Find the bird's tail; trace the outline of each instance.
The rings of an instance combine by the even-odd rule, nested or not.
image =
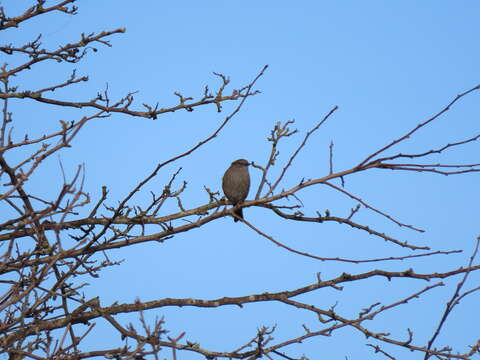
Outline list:
[[[243,219],[243,210],[244,209],[240,208],[236,210],[235,209],[234,214]],[[239,219],[235,217],[234,216],[234,221],[237,222],[239,221]]]

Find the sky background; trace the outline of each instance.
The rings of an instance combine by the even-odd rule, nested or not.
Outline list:
[[[45,48],[79,40],[79,34],[126,27],[126,33],[110,37],[111,48],[100,46],[77,64],[41,63],[16,78],[20,90],[33,90],[64,81],[73,69],[91,80],[54,93],[53,98],[87,102],[108,85],[112,100],[136,90],[137,109],[143,103],[175,106],[174,90],[186,96],[201,97],[205,84],[214,89],[220,84],[212,71],[230,76],[233,89],[249,83],[266,63],[270,67],[255,87],[263,92],[247,100],[241,111],[217,137],[194,154],[166,168],[135,197],[134,204],[146,204],[150,199],[149,191],[161,192],[173,172],[182,167],[178,180],[189,182],[182,200],[187,209],[209,202],[204,186],[221,191],[221,178],[231,161],[242,157],[263,165],[271,152],[267,138],[276,122],[294,119],[300,133],[282,142],[276,175],[308,130],[336,105],[340,108],[310,141],[281,185],[287,190],[304,178],[316,178],[328,174],[328,145],[334,141],[334,170],[345,170],[445,107],[457,94],[480,83],[479,1],[262,1],[148,1],[80,0],[78,15],[49,14],[0,33],[0,42],[21,45],[42,33]],[[371,171],[346,178],[346,189],[399,220],[427,230],[423,235],[401,228],[364,209],[354,220],[397,238],[438,250],[463,249],[463,254],[364,265],[318,261],[289,253],[228,217],[161,243],[148,243],[111,252],[112,257],[125,260],[121,266],[108,268],[84,290],[87,298],[102,295],[102,305],[168,297],[211,298],[294,289],[315,281],[317,271],[326,279],[347,273],[359,273],[378,268],[387,270],[446,271],[466,264],[478,234],[478,174],[443,177],[424,174]],[[160,116],[156,121],[117,114],[88,123],[73,143],[73,147],[47,161],[30,181],[30,191],[45,196],[56,194],[62,181],[59,159],[70,178],[79,164],[86,164],[85,189],[96,202],[105,184],[110,191],[107,203],[114,206],[160,162],[185,151],[213,132],[236,103],[231,102],[219,115],[214,106]],[[302,333],[302,323],[312,330],[321,328],[313,315],[273,303],[215,309],[163,308],[147,312],[147,318],[164,317],[172,338],[185,330],[187,339],[216,351],[231,350],[254,337],[257,327],[277,325],[275,343]],[[408,255],[408,251],[342,225],[288,223],[263,208],[246,208],[243,215],[258,228],[291,247],[320,256],[360,259]],[[424,345],[431,336],[459,278],[451,279],[425,296],[381,316],[369,325],[373,331],[389,331],[396,339],[406,339],[408,326],[414,330],[414,343]],[[422,289],[427,282],[375,279],[345,285],[343,292],[327,289],[299,298],[325,309],[337,303],[336,311],[348,317],[377,301],[388,304]],[[446,115],[388,154],[423,151],[479,134],[479,93],[473,93],[452,108]],[[308,356],[312,359],[350,359],[383,358],[364,344],[374,342],[354,330],[343,329],[329,337],[316,338],[283,350],[292,357]],[[59,120],[75,120],[93,112],[58,108],[27,101],[11,102],[15,123],[14,136],[38,136],[58,128]],[[459,305],[436,344],[450,344],[463,353],[478,337],[478,296],[471,295]],[[346,217],[356,204],[326,188],[316,187],[298,193],[305,205],[304,214],[311,216],[328,209],[332,215]],[[431,158],[431,163],[479,162],[479,145],[474,143]],[[18,15],[32,3],[24,0],[0,0],[8,15]],[[423,357],[387,345],[383,348],[402,359]],[[261,176],[251,168],[252,186],[249,198],[253,197]],[[0,63],[17,64],[20,59],[0,54]],[[93,347],[106,342],[95,335],[85,340]],[[97,333],[107,337],[111,330],[99,323]],[[479,276],[474,274],[466,288],[478,286]],[[201,359],[195,354],[181,353],[180,359]],[[8,159],[18,161],[26,154],[19,151]],[[164,213],[176,211],[174,202]],[[132,317],[119,317],[125,325]]]

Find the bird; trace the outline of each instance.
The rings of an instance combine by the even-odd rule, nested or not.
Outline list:
[[[249,162],[244,159],[239,159],[232,162],[230,166],[225,173],[222,180],[222,185],[223,191],[228,200],[235,206],[245,200],[249,192],[250,184],[250,178],[248,170]],[[243,219],[243,212],[241,208],[234,211],[234,214]],[[235,222],[239,221],[239,218],[234,217]]]

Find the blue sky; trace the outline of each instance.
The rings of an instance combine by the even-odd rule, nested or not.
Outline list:
[[[71,17],[61,14],[46,15],[2,34],[0,41],[19,45],[42,32],[45,46],[52,47],[79,39],[79,34],[126,27],[126,34],[111,36],[112,48],[101,46],[78,64],[42,63],[16,78],[21,90],[31,90],[65,80],[73,68],[91,81],[53,94],[56,98],[82,101],[91,99],[108,84],[112,99],[136,90],[137,107],[144,103],[172,106],[178,101],[173,92],[200,97],[205,85],[215,88],[219,83],[212,71],[230,76],[234,88],[249,83],[266,63],[270,66],[256,87],[263,92],[247,101],[243,109],[213,142],[163,171],[134,200],[143,205],[150,199],[149,191],[160,191],[173,172],[182,167],[179,179],[189,181],[182,203],[189,209],[209,202],[203,186],[220,191],[222,175],[233,159],[244,158],[263,164],[269,156],[268,136],[275,122],[293,119],[301,134],[280,145],[280,165],[284,163],[306,133],[336,104],[340,110],[315,134],[282,185],[285,189],[297,184],[302,177],[313,178],[328,174],[328,144],[335,142],[335,170],[347,169],[440,110],[459,93],[479,84],[479,1],[305,1],[301,2],[153,1],[126,2],[79,0],[79,15]],[[85,290],[87,297],[103,294],[105,304],[172,297],[212,298],[293,289],[314,281],[317,271],[326,279],[345,272],[358,273],[373,269],[402,270],[410,267],[420,272],[443,271],[465,265],[478,233],[478,174],[443,177],[421,174],[374,171],[346,178],[347,189],[404,222],[426,229],[424,235],[403,229],[364,209],[355,220],[398,238],[440,250],[463,249],[463,254],[395,262],[358,265],[315,261],[286,252],[228,217],[162,243],[148,243],[110,253],[117,259],[126,259],[122,266],[108,269]],[[225,112],[218,114],[213,106],[159,117],[156,121],[119,115],[90,122],[61,158],[68,176],[82,162],[86,168],[86,189],[96,201],[104,184],[110,189],[108,204],[115,205],[160,162],[184,151],[212,132],[236,104],[225,104]],[[302,331],[303,322],[312,329],[319,326],[312,315],[289,309],[279,303],[210,310],[167,308],[149,312],[148,317],[164,316],[172,337],[185,330],[188,338],[214,350],[229,350],[253,337],[258,326],[278,324],[275,342]],[[287,223],[261,207],[244,209],[245,217],[265,232],[292,247],[324,257],[368,258],[406,255],[410,252],[340,225]],[[406,338],[406,327],[414,328],[416,344],[423,345],[429,338],[456,283],[454,278],[424,297],[379,318],[371,329],[389,331],[398,339]],[[337,310],[352,316],[375,301],[388,304],[423,288],[426,283],[377,279],[346,286],[343,292],[329,290],[309,295],[307,300],[325,309],[338,302]],[[423,151],[479,134],[479,93],[472,93],[431,126],[389,153]],[[290,356],[335,359],[375,358],[363,335],[345,329],[331,337],[314,339],[287,349]],[[24,101],[13,104],[16,136],[39,135],[57,128],[59,119],[74,120],[88,113]],[[474,295],[462,302],[437,345],[448,343],[462,351],[475,340],[476,326],[470,320],[479,298]],[[328,189],[318,187],[299,193],[309,215],[328,209],[335,216],[347,216],[354,203]],[[39,194],[55,193],[62,178],[57,156],[40,168],[29,186]],[[432,158],[432,162],[479,162],[477,142]],[[12,15],[29,5],[28,0],[0,2]],[[385,347],[400,358],[421,358],[403,350]],[[252,169],[252,197],[261,175]],[[181,359],[200,359],[193,354],[183,354]],[[100,333],[108,334],[110,330],[99,325]],[[0,63],[12,61],[1,54]],[[472,276],[471,288],[480,277]],[[90,337],[92,347],[99,340]]]

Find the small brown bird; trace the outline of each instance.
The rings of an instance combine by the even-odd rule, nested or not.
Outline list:
[[[248,170],[249,162],[244,159],[239,159],[234,161],[224,174],[222,182],[222,186],[224,193],[227,198],[234,206],[244,201],[248,195],[250,184],[250,178]],[[241,208],[233,212],[238,216],[243,219],[243,213]],[[234,218],[234,222],[238,222],[238,218]]]

